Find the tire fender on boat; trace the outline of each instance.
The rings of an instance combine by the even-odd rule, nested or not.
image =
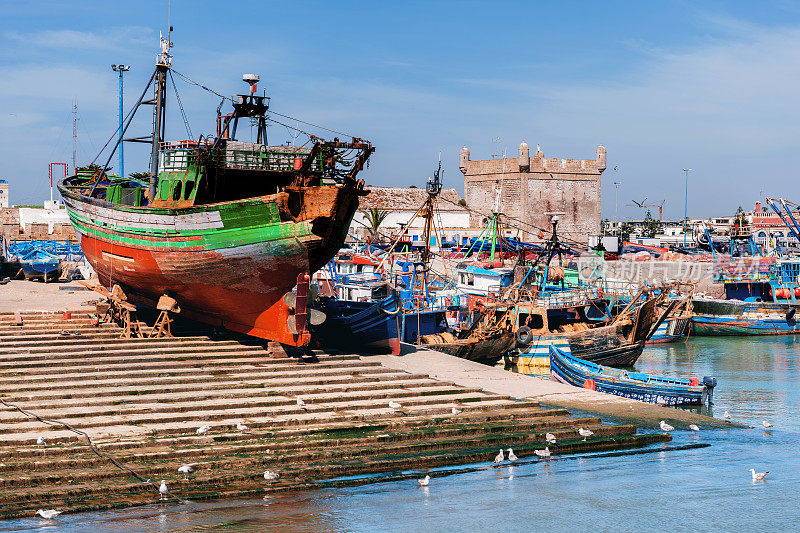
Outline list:
[[[516,335],[516,342],[517,346],[522,347],[526,347],[530,345],[533,339],[533,333],[531,329],[527,326],[522,325],[517,331],[515,335]]]
[[[593,379],[586,379],[583,384],[583,388],[591,390],[596,390],[596,385]]]

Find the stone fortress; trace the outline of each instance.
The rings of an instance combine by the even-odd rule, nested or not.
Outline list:
[[[459,153],[459,167],[464,176],[465,199],[469,208],[481,213],[471,213],[471,226],[480,226],[484,224],[485,214],[498,210],[508,216],[525,221],[528,225],[509,220],[509,224],[519,227],[523,230],[522,239],[528,241],[538,241],[541,228],[545,239],[550,235],[550,213],[559,213],[559,235],[563,238],[585,243],[588,235],[596,235],[600,233],[601,211],[601,175],[606,167],[606,149],[601,145],[597,147],[596,158],[592,160],[545,158],[539,146],[531,158],[528,145],[524,141],[520,144],[518,157],[498,159],[471,161],[469,149],[465,146]]]

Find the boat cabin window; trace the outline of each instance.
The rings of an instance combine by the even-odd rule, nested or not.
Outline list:
[[[182,181],[178,180],[176,180],[173,191],[172,198],[176,201],[181,199],[182,189]]]
[[[188,181],[185,183],[184,192],[184,199],[186,200],[190,199],[192,193],[195,185],[194,181]]]
[[[467,285],[474,286],[475,284],[475,279],[474,274],[470,273],[468,274],[467,275]]]
[[[160,196],[162,200],[168,200],[169,196],[169,180],[161,180],[160,191]]]

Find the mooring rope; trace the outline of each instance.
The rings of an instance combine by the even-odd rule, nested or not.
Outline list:
[[[130,468],[117,461],[114,457],[99,450],[92,441],[89,435],[85,431],[75,428],[68,423],[60,420],[46,418],[26,410],[17,405],[8,403],[2,398],[0,398],[0,403],[9,408],[14,409],[29,417],[48,425],[59,425],[63,426],[68,430],[78,435],[85,437],[88,445],[93,452],[98,456],[110,462],[118,468],[129,473],[143,483],[151,486],[160,494],[160,487],[149,479],[146,479]],[[189,504],[190,502],[179,497],[167,491],[168,495],[185,504]]]

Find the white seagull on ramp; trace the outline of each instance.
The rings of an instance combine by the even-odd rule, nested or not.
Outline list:
[[[167,484],[166,486],[165,480],[162,479],[161,482],[159,489],[160,495],[160,500],[168,499],[167,498],[168,490]]]
[[[390,400],[388,404],[389,407],[395,410],[397,410],[401,408],[402,406],[400,403],[392,400]]]
[[[462,411],[459,409],[455,407],[454,406],[451,410],[452,415],[457,415],[461,413]]]
[[[237,423],[236,428],[238,430],[244,432],[249,430],[249,427],[246,425],[242,423]]]
[[[508,448],[508,460],[513,462],[518,460],[518,458],[514,453],[512,448]]]
[[[184,478],[184,479],[188,479],[188,475],[193,472],[194,472],[194,467],[191,465],[186,464],[178,468],[178,472],[183,473],[185,477]]]
[[[594,432],[583,428],[579,428],[578,432],[580,436],[584,437],[583,439],[584,443],[587,439],[587,437],[590,437],[594,435]]]
[[[302,399],[298,397],[296,400],[296,403],[298,407],[302,409],[307,410],[306,404],[305,403]]]
[[[196,430],[197,435],[202,435],[206,434],[210,429],[211,431],[211,426],[209,425],[203,425]]]
[[[694,432],[699,432],[700,430],[700,429],[697,425],[693,424],[690,424],[688,428]]]
[[[494,463],[497,464],[498,464],[503,462],[505,458],[503,449],[500,449],[499,453],[494,459]]]
[[[661,420],[659,425],[662,431],[667,432],[667,433],[675,429],[674,427],[668,424],[663,420]]]
[[[756,472],[752,467],[750,470],[752,476],[752,480],[755,481],[763,481],[768,473],[770,473],[768,471],[764,472]]]
[[[46,442],[43,436],[39,436],[37,440],[37,445],[41,447],[43,451],[43,455],[46,456]]]
[[[45,510],[40,509],[35,513],[43,518],[52,520],[60,514],[63,512],[61,511],[56,510],[48,509],[50,510]]]
[[[552,444],[556,444],[556,438],[554,434],[547,432],[545,438],[546,436],[546,441],[548,445]]]
[[[421,479],[417,479],[417,484],[418,482],[419,486],[427,486],[429,485],[430,477],[431,476],[427,475],[425,477]]]
[[[279,474],[268,470],[264,472],[264,479],[271,482],[276,480],[279,478]]]

